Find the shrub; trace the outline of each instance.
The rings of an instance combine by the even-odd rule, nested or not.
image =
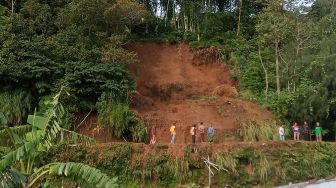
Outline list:
[[[240,123],[240,127],[238,131],[241,138],[245,141],[259,141],[276,140],[277,138],[277,134],[278,126],[276,121],[272,120],[263,121],[259,122],[254,120],[247,119],[245,120],[241,120]]]
[[[29,111],[31,110],[32,106],[32,96],[28,93],[22,90],[15,90],[17,91],[5,92],[0,93],[0,112],[2,112],[5,117],[6,121],[7,119],[7,124],[12,125],[19,125],[23,123],[22,119],[25,119]]]
[[[114,100],[112,96],[108,94],[103,93],[97,103],[97,107],[99,115],[99,123],[103,125],[110,126],[112,129],[113,134],[119,138],[123,136],[129,136],[126,134],[130,134],[133,140],[133,141],[137,142],[146,141],[147,137],[147,130],[145,125],[139,120],[134,115],[131,111],[128,102],[122,102]]]

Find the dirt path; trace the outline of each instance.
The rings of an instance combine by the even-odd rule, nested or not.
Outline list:
[[[236,98],[237,92],[233,82],[230,78],[230,72],[229,68],[220,63],[214,58],[200,61],[190,49],[187,44],[182,43],[178,44],[160,43],[133,43],[126,46],[127,49],[137,53],[139,58],[139,62],[135,64],[130,65],[129,69],[133,75],[137,83],[137,92],[133,97],[132,104],[132,108],[135,113],[150,126],[156,126],[158,133],[158,142],[165,143],[169,142],[169,127],[173,122],[177,122],[177,143],[190,143],[189,129],[192,124],[202,122],[207,126],[211,123],[217,130],[217,132],[230,131],[234,130],[238,128],[239,120],[244,118],[257,119],[270,119],[271,113],[259,107],[255,104],[242,101]]]

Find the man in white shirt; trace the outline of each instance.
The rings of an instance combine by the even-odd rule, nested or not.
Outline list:
[[[279,135],[280,141],[284,141],[285,139],[285,132],[283,127],[282,124],[279,128]]]

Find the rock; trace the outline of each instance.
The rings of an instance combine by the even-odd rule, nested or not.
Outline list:
[[[229,85],[224,84],[224,85],[217,86],[213,91],[212,94],[213,95],[221,96],[234,97],[238,96],[238,92],[237,92],[236,88]]]

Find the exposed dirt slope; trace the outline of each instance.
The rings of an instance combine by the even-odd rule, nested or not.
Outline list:
[[[236,99],[237,92],[232,81],[229,76],[229,69],[214,58],[205,58],[198,52],[192,52],[189,48],[187,44],[182,43],[178,44],[160,43],[131,43],[126,48],[137,53],[139,58],[139,62],[129,66],[129,68],[137,82],[137,92],[133,97],[133,111],[150,126],[156,126],[158,133],[158,142],[169,142],[169,127],[173,122],[177,122],[177,143],[185,143],[190,142],[189,129],[193,123],[204,122],[207,127],[210,123],[220,132],[238,129],[238,120],[244,118],[259,119],[270,119],[271,113],[259,107],[255,104]]]

